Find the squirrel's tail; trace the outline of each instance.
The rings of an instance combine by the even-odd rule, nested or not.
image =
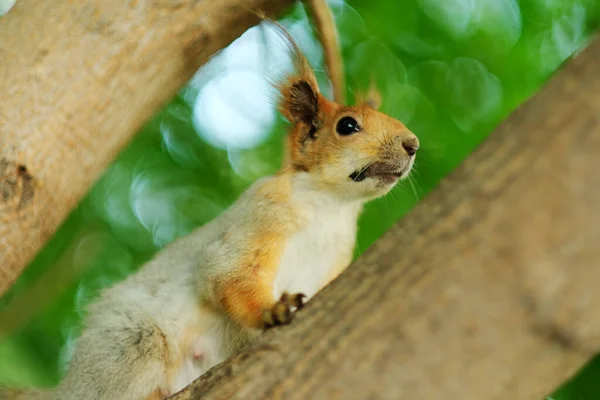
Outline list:
[[[52,392],[48,391],[33,390],[19,389],[21,390],[14,389],[10,389],[0,388],[0,400],[54,400]]]

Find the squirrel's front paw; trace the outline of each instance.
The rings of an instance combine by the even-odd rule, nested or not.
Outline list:
[[[279,301],[275,303],[271,309],[264,310],[262,315],[263,319],[264,327],[267,328],[279,325],[285,325],[290,323],[293,318],[292,308],[298,309],[303,308],[305,295],[300,293],[290,294],[284,292]]]

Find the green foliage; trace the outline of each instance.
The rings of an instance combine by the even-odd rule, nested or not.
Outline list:
[[[67,358],[77,335],[84,307],[104,287],[129,275],[165,244],[214,218],[257,178],[276,171],[282,159],[282,142],[287,125],[268,103],[268,87],[257,78],[275,77],[285,64],[275,43],[255,29],[209,63],[165,108],[154,116],[120,155],[0,303],[0,335],[0,384],[51,386],[61,377],[60,360]],[[412,179],[400,185],[391,195],[370,204],[361,218],[357,254],[365,250],[474,149],[507,114],[535,92],[563,61],[581,48],[600,23],[600,4],[595,0],[391,0],[338,2],[331,1],[339,28],[351,98],[375,80],[383,95],[382,110],[400,119],[420,137],[422,145]],[[302,7],[297,5],[284,20],[317,70],[318,79],[325,93],[330,93],[323,70],[323,57]],[[593,363],[577,378],[556,393],[555,400],[593,399],[600,387],[593,378],[600,373],[600,362]],[[226,109],[237,118],[222,118]]]

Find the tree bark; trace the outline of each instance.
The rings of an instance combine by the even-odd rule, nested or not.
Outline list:
[[[586,51],[573,60],[534,97],[499,127],[471,157],[403,220],[375,244],[360,259],[297,314],[297,319],[289,326],[270,330],[240,353],[210,371],[171,399],[477,399],[541,399],[564,381],[598,350],[600,343],[600,264],[600,175],[597,170],[600,153],[600,40],[596,40]]]
[[[117,153],[148,118],[171,98],[214,53],[226,46],[259,20],[252,10],[261,10],[268,15],[281,13],[293,0],[156,0],[96,0],[78,1],[56,0],[20,0],[0,22],[0,207],[0,296],[4,293],[104,170]]]

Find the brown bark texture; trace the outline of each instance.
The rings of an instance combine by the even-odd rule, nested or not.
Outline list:
[[[6,291],[104,170],[117,153],[149,117],[172,97],[210,57],[259,21],[254,11],[261,11],[268,15],[278,14],[291,4],[293,0],[129,0],[19,0],[11,11],[0,20],[0,296]]]
[[[532,99],[512,114],[467,160],[407,216],[298,313],[292,325],[270,330],[240,353],[210,371],[172,399],[426,399],[521,400],[542,399],[591,358],[600,347],[600,242],[600,173],[600,40],[596,40],[581,54],[570,62]]]

